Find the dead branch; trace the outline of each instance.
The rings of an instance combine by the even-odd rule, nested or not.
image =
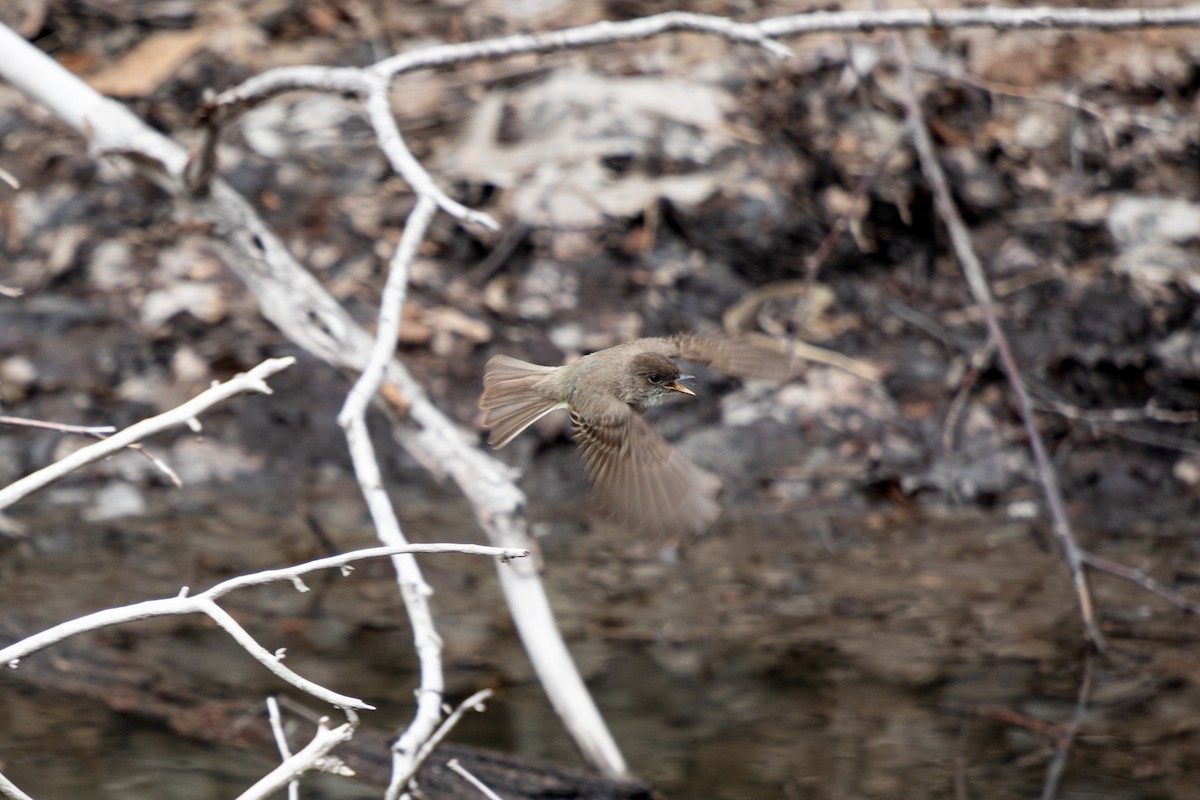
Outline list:
[[[357,726],[354,722],[347,722],[334,728],[328,728],[328,719],[322,719],[312,741],[301,750],[285,760],[277,767],[240,795],[237,800],[263,800],[274,795],[282,788],[292,783],[302,774],[317,767],[332,749],[348,740],[352,737]]]
[[[376,334],[365,367],[349,393],[338,418],[339,425],[344,429],[355,472],[380,540],[386,544],[407,544],[386,490],[371,441],[366,420],[368,404],[377,393],[400,331],[401,311],[408,281],[408,270],[437,208],[435,199],[424,194],[408,218],[400,244],[393,257],[381,302]],[[419,766],[417,757],[421,747],[434,733],[442,717],[442,701],[445,684],[441,658],[442,641],[437,632],[428,600],[432,593],[413,556],[398,555],[393,561],[401,595],[412,623],[414,644],[420,666],[420,685],[416,694],[417,708],[413,721],[393,746],[393,778],[386,797],[395,799],[406,787]]]
[[[282,760],[286,762],[293,755],[284,730],[278,702],[274,696],[269,696],[266,701],[271,732]],[[299,800],[299,781],[294,779],[287,783],[288,800]]]
[[[0,490],[0,510],[8,507],[41,488],[86,465],[106,457],[144,438],[173,427],[185,425],[194,430],[199,430],[198,415],[224,400],[244,392],[273,393],[265,379],[295,363],[295,358],[268,359],[249,371],[216,385],[176,408],[137,423],[96,443],[80,449],[57,462],[16,481]]]
[[[867,33],[915,29],[934,30],[982,28],[1007,29],[1074,29],[1119,30],[1200,26],[1200,8],[1186,7],[1156,9],[1026,8],[915,9],[816,12],[770,18],[754,23],[735,23],[723,17],[675,11],[628,21],[599,23],[543,33],[515,35],[479,41],[430,47],[386,58],[366,69],[372,74],[390,79],[411,71],[532,54],[544,54],[624,41],[636,41],[674,32],[703,33],[762,48],[776,57],[790,57],[790,51],[774,39],[820,33]],[[303,66],[271,69],[216,97],[202,107],[200,119],[221,124],[275,95],[295,90],[317,90],[363,96],[369,91],[362,69]]]
[[[228,264],[256,296],[263,314],[292,341],[332,365],[357,371],[365,367],[373,340],[307,270],[303,268],[242,196],[222,181],[215,179],[207,192],[196,193],[186,180],[188,157],[178,145],[142,123],[122,105],[101,96],[6,27],[0,25],[0,74],[88,137],[93,153],[137,153],[136,165],[176,200],[182,214],[212,225],[214,241],[225,245]],[[523,512],[524,499],[508,467],[480,450],[427,396],[424,389],[398,360],[391,358],[385,366],[385,377],[408,402],[407,418],[393,427],[397,439],[421,462],[452,478],[474,506],[482,528],[495,545],[528,549],[531,539]],[[517,630],[549,698],[587,761],[609,776],[625,776],[626,764],[591,698],[559,632],[536,567],[516,564],[498,572]]]
[[[141,602],[122,607],[107,609],[64,622],[0,649],[0,663],[15,669],[21,659],[73,636],[111,626],[153,617],[204,612],[258,660],[279,677],[302,691],[349,713],[354,709],[372,709],[370,705],[359,699],[333,692],[300,676],[283,665],[281,653],[271,653],[261,646],[226,612],[217,605],[216,600],[237,589],[284,580],[292,581],[299,590],[304,590],[300,576],[317,570],[339,568],[345,572],[353,562],[373,557],[390,557],[397,554],[458,552],[489,556],[505,560],[527,556],[528,550],[461,544],[419,544],[366,549],[324,558],[289,567],[263,571],[226,580],[197,595],[189,596],[186,586],[177,597]]]
[[[29,796],[2,774],[0,774],[0,792],[13,800],[34,800]]]
[[[1092,568],[1133,583],[1146,591],[1156,595],[1178,608],[1188,613],[1200,616],[1200,602],[1192,600],[1158,581],[1142,570],[1126,566],[1085,550],[1082,554],[1084,561]]]
[[[1087,638],[1097,650],[1103,650],[1104,640],[1097,621],[1081,551],[1074,537],[1056,472],[1047,452],[1035,419],[1031,401],[1022,376],[1000,323],[987,281],[964,222],[953,199],[944,173],[934,151],[934,146],[919,103],[912,63],[905,44],[898,33],[890,35],[901,74],[906,116],[922,168],[933,193],[938,214],[948,230],[953,248],[976,303],[983,314],[985,323],[1015,397],[1049,510],[1053,529],[1064,549]]]
[[[1048,767],[1041,795],[1042,800],[1054,800],[1069,753],[1085,716],[1091,697],[1093,682],[1093,670],[1094,654],[1088,651],[1085,655],[1083,674],[1075,705],[1070,719],[1063,727],[1055,742],[1055,754]]]

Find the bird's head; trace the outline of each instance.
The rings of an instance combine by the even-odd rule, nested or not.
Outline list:
[[[629,366],[629,378],[630,384],[627,388],[627,403],[640,411],[659,404],[675,393],[695,396],[693,391],[679,382],[693,376],[682,374],[677,364],[671,359],[659,353],[642,353],[631,359]]]

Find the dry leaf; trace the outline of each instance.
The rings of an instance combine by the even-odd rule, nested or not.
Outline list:
[[[206,45],[211,31],[207,27],[189,31],[166,31],[150,35],[113,64],[85,78],[86,82],[99,92],[113,96],[132,97],[149,95],[163,82],[169,78],[185,61]]]

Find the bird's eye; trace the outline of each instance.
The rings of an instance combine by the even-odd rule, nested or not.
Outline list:
[[[659,375],[649,375],[648,378],[649,382],[654,385],[659,385],[664,382],[664,378]]]

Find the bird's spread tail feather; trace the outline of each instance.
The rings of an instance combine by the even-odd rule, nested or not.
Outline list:
[[[538,391],[541,380],[559,368],[536,365],[498,354],[491,358],[485,367],[484,390],[479,402],[480,409],[484,412],[483,425],[490,429],[489,444],[500,449],[526,428],[551,411],[566,407],[565,403],[548,398],[544,392]]]

